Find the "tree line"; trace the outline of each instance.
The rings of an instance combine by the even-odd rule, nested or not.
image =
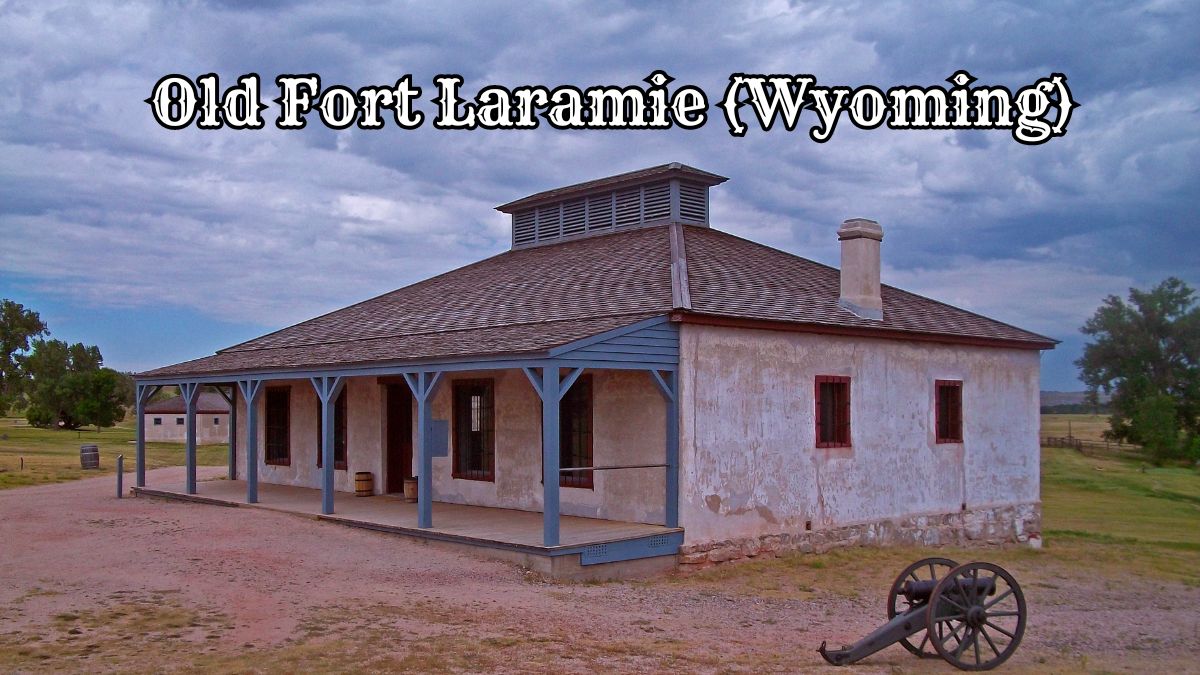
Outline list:
[[[132,404],[134,384],[131,375],[104,367],[102,354],[97,346],[80,343],[69,344],[61,340],[47,338],[50,332],[38,313],[12,300],[2,299],[0,303],[0,414],[16,409],[21,411],[32,426],[74,429],[87,425],[109,427],[124,419],[127,406]]]

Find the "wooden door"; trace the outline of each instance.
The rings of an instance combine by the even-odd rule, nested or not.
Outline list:
[[[403,491],[403,480],[413,477],[412,466],[413,453],[412,430],[412,395],[406,384],[387,384],[386,389],[386,426],[387,430],[386,447],[387,458],[385,492],[390,493],[398,493]]]

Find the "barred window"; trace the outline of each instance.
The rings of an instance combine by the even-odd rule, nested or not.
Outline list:
[[[458,380],[453,383],[453,402],[454,446],[453,477],[473,480],[494,481],[495,462],[494,431],[494,380],[488,379]]]
[[[963,441],[962,426],[962,382],[953,380],[935,380],[936,409],[936,443],[959,443]]]
[[[290,388],[285,387],[267,388],[265,399],[265,464],[286,466],[290,465]]]
[[[816,414],[816,433],[817,447],[827,448],[838,447],[847,447],[851,446],[850,421],[850,378],[837,376],[817,376],[815,386]]]
[[[563,397],[560,403],[560,468],[588,467],[593,466],[592,422],[593,405],[592,380],[590,375],[585,375],[578,378],[572,387]],[[560,474],[560,485],[566,487],[593,488],[593,471],[564,472]]]

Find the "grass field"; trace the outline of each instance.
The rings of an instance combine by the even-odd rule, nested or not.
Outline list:
[[[1074,414],[1042,414],[1041,419],[1041,437],[1065,437],[1069,435],[1082,440],[1105,441],[1102,435],[1108,428],[1108,415]]]
[[[28,427],[23,419],[0,417],[0,489],[67,481],[115,472],[117,455],[125,455],[126,471],[133,471],[135,457],[135,431],[130,424],[99,430],[90,427],[77,431]],[[146,447],[147,468],[181,465],[185,462],[183,444],[148,443]],[[224,465],[227,460],[227,445],[207,445],[197,447],[197,464],[202,465]],[[97,444],[100,454],[100,470],[86,470],[80,468],[79,447],[85,444]]]

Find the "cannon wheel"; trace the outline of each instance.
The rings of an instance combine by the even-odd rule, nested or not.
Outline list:
[[[912,606],[902,592],[903,583],[910,581],[936,581],[958,565],[954,560],[938,557],[931,557],[914,562],[902,571],[897,577],[890,588],[887,601],[887,616],[889,620],[910,610]],[[927,631],[917,645],[908,638],[904,638],[899,641],[909,652],[922,658],[940,656],[930,643],[930,635]]]
[[[937,585],[932,592],[928,617],[928,635],[933,646],[941,657],[959,669],[976,671],[992,669],[1007,660],[1019,645],[1025,629],[1027,609],[1022,590],[1010,573],[996,565],[984,562],[972,562],[954,568]]]

